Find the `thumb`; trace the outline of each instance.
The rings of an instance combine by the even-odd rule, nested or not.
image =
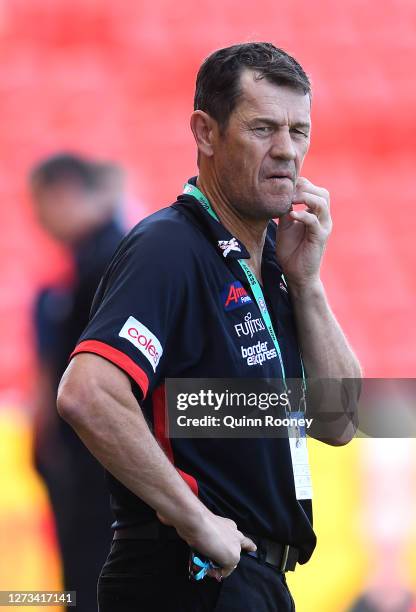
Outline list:
[[[250,552],[254,552],[258,549],[257,548],[256,544],[249,538],[244,536],[241,541],[240,543],[241,547],[241,549]]]

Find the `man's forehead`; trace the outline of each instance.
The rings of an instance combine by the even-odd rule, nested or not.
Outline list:
[[[295,121],[306,123],[310,122],[310,96],[292,87],[285,85],[278,85],[270,81],[264,77],[260,78],[258,74],[253,70],[245,69],[240,76],[240,82],[241,96],[236,108],[237,112],[252,116],[267,116],[271,118],[281,119],[282,114]]]

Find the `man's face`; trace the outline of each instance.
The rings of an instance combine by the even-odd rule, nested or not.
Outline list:
[[[268,219],[278,217],[290,210],[294,197],[295,187],[310,140],[310,96],[289,87],[275,85],[264,78],[256,80],[254,71],[246,70],[241,74],[241,96],[230,118],[224,133],[217,132],[213,146],[213,158],[214,170],[221,192],[234,207],[243,215],[255,219]]]

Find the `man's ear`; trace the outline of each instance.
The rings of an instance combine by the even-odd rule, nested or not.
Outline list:
[[[194,136],[198,149],[199,153],[207,157],[211,157],[213,154],[213,145],[215,134],[216,122],[205,111],[197,110],[192,113],[190,120],[190,126]]]

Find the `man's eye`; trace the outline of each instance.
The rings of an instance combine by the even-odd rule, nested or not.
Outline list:
[[[254,128],[253,127],[253,132],[260,135],[268,135],[272,133],[273,132],[273,128],[270,126],[259,126]]]
[[[302,136],[307,138],[309,134],[299,129],[295,129],[297,128],[293,129],[292,128],[291,132]]]

